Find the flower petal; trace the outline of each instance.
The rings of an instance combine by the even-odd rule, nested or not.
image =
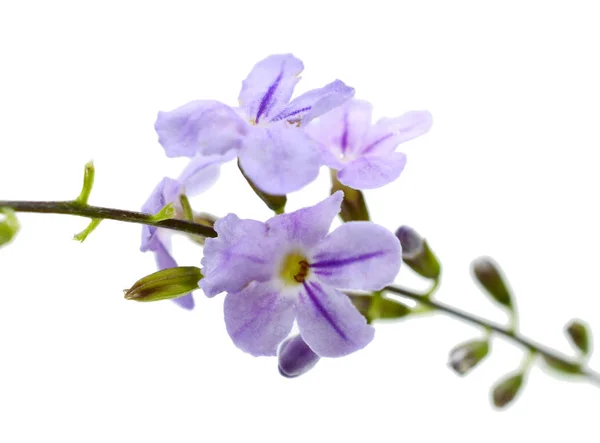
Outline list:
[[[216,182],[220,174],[220,166],[224,163],[235,158],[236,154],[234,151],[229,151],[223,155],[196,156],[192,158],[177,180],[185,187],[185,193],[189,196],[193,196],[205,191]]]
[[[270,121],[277,121],[284,120],[290,123],[306,125],[313,119],[334,109],[351,99],[354,94],[354,89],[349,87],[338,79],[322,88],[309,91],[296,98],[287,106],[274,117]]]
[[[372,126],[364,141],[361,151],[362,154],[373,154],[382,155],[394,151],[399,144],[417,137],[428,132],[432,125],[432,115],[427,111],[412,111],[396,118],[382,118],[376,124]]]
[[[341,160],[345,157],[351,157],[359,150],[371,124],[372,106],[367,102],[353,99],[310,123],[306,128],[308,134],[320,143],[324,152],[323,162],[328,166],[340,170],[346,163]]]
[[[366,320],[353,305],[347,296],[333,288],[314,281],[305,281],[299,295],[299,299],[296,307],[297,311],[297,320],[301,336],[313,351],[321,357],[340,357],[351,353],[364,347],[373,339],[374,329],[367,324]]]
[[[335,217],[340,211],[341,203],[344,196],[342,191],[337,191],[332,195],[316,205],[285,214],[275,216],[266,222],[267,227],[269,231],[280,235],[292,244],[299,244],[308,248],[313,247],[327,236],[332,222]]]
[[[155,243],[156,248],[154,249],[157,266],[159,270],[177,267],[178,266],[176,262],[170,253],[167,246],[160,240]],[[171,300],[174,302],[174,303],[185,309],[191,310],[195,307],[195,303],[191,292],[183,296]]]
[[[223,291],[232,292],[237,292],[241,290],[252,281],[265,281],[271,279],[275,271],[275,254],[278,238],[274,236],[267,236],[267,228],[265,224],[254,220],[242,220],[232,213],[216,221],[214,227],[219,237],[206,239],[202,261],[204,278],[200,281],[200,285],[207,296],[211,297]]]
[[[311,271],[324,283],[337,288],[361,290],[378,290],[393,282],[399,270],[401,262],[401,246],[395,235],[383,227],[370,222],[349,222],[339,227],[325,238],[314,252],[310,264]]]
[[[287,105],[293,93],[294,87],[300,79],[299,75],[304,68],[303,63],[291,54],[271,55],[257,64],[243,82],[239,98],[240,105],[256,123],[262,120],[267,120],[271,115],[275,115],[283,106]]]
[[[155,214],[168,204],[176,200],[181,190],[181,185],[179,181],[166,177],[165,177],[156,186],[147,200],[142,207],[142,212],[149,214]],[[141,251],[153,250],[153,244],[157,230],[157,228],[152,226],[144,225],[142,228],[142,238]]]
[[[300,129],[285,122],[278,122],[265,127],[253,127],[244,141],[239,154],[239,158],[242,169],[258,188],[267,193],[277,195],[283,195],[300,189],[317,178],[320,166],[320,156],[317,143]]]
[[[223,154],[229,150],[237,148],[241,138],[245,133],[248,125],[233,109],[217,101],[193,101],[172,111],[166,112],[159,112],[154,128],[159,136],[159,142],[163,147],[168,157],[177,157],[181,156],[192,157],[199,153],[204,155],[217,154]]]
[[[295,309],[292,299],[284,296],[268,282],[264,283],[253,282],[240,292],[228,293],[224,303],[224,312],[227,331],[237,347],[255,356],[271,356],[276,355],[278,346],[289,334],[292,328],[295,315]]]
[[[339,181],[345,185],[355,189],[372,189],[380,187],[392,182],[399,177],[405,166],[406,162],[406,158],[405,154],[398,152],[393,152],[380,156],[368,155],[357,158],[340,169],[337,176]]]

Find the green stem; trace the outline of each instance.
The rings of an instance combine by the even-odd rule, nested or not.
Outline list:
[[[203,225],[187,221],[176,219],[170,219],[159,221],[154,220],[152,215],[136,212],[116,209],[92,206],[82,204],[78,201],[0,201],[0,208],[5,207],[11,208],[16,212],[61,214],[85,217],[95,219],[106,219],[132,223],[144,224],[177,231],[209,237],[216,237],[217,234],[213,228]]]
[[[425,295],[419,294],[407,289],[394,286],[386,286],[384,290],[416,301],[421,304],[459,319],[465,322],[473,324],[504,337],[522,346],[532,353],[539,354],[558,361],[567,365],[578,365],[579,362],[571,359],[510,329],[443,303],[429,299]],[[586,380],[600,388],[600,374],[586,367],[582,367],[581,374]]]

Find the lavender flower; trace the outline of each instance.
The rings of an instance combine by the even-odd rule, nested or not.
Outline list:
[[[353,96],[354,90],[337,80],[320,89],[311,90],[289,102],[295,86],[303,69],[303,63],[291,54],[270,56],[258,63],[243,82],[239,98],[240,108],[232,108],[217,101],[200,100],[191,102],[170,112],[159,112],[155,127],[161,144],[169,157],[220,154],[230,151],[235,152],[246,175],[264,192],[281,195],[301,188],[316,178],[321,165],[318,145],[299,127],[338,106]]]
[[[198,157],[192,160],[177,179],[166,177],[160,181],[142,207],[142,212],[155,214],[168,204],[173,203],[176,208],[180,209],[179,197],[184,193],[189,196],[200,193],[212,185],[217,179],[219,175],[219,166],[228,157],[215,155],[204,157]],[[170,241],[171,235],[170,231],[147,225],[143,225],[142,230],[142,240],[140,250],[143,252],[150,251],[154,252],[157,265],[160,270],[178,266],[170,252]],[[194,300],[191,293],[171,300],[185,309],[194,309]]]
[[[428,132],[432,124],[431,114],[427,111],[412,111],[396,118],[382,118],[376,124],[371,124],[372,107],[369,103],[357,100],[350,100],[343,105],[324,115],[309,125],[306,130],[314,139],[320,142],[323,153],[323,163],[338,171],[337,179],[343,184],[355,189],[370,189],[380,187],[393,181],[399,177],[406,163],[406,154],[394,151],[399,144],[424,134]]]
[[[337,192],[319,204],[290,213],[276,216],[264,223],[252,220],[242,220],[232,213],[216,222],[217,238],[207,239],[202,262],[204,279],[199,283],[207,296],[213,296],[223,291],[227,292],[224,307],[226,328],[237,347],[253,355],[276,355],[277,347],[289,334],[296,318],[302,340],[318,355],[324,357],[339,357],[363,348],[373,339],[374,331],[346,296],[337,289],[378,290],[392,282],[397,274],[401,263],[401,248],[398,239],[385,228],[370,222],[348,222],[328,234],[331,223],[340,209],[343,193]]]

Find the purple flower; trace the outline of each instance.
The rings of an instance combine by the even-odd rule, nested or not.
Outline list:
[[[239,348],[253,355],[276,355],[277,347],[289,334],[296,318],[302,340],[318,355],[324,357],[339,357],[363,348],[373,339],[374,331],[345,295],[337,289],[378,290],[392,282],[397,274],[401,263],[401,248],[398,239],[385,228],[370,222],[352,222],[344,224],[328,235],[331,223],[340,209],[343,193],[338,191],[321,203],[292,213],[275,216],[265,223],[252,220],[241,220],[232,213],[216,222],[217,239],[207,239],[202,262],[204,279],[199,283],[207,296],[213,296],[223,291],[227,292],[224,307],[227,331]]]
[[[205,157],[198,157],[191,160],[178,179],[166,177],[160,181],[142,207],[142,212],[153,214],[158,212],[169,203],[173,203],[177,209],[181,211],[179,197],[183,194],[190,196],[200,193],[212,185],[217,179],[219,175],[220,164],[227,159],[222,156],[213,155]],[[150,251],[154,252],[158,269],[164,269],[178,266],[170,252],[170,244],[171,232],[167,230],[145,225],[142,228],[142,240],[140,250],[143,252]],[[186,309],[194,309],[194,300],[191,293],[172,300],[177,304]]]
[[[220,154],[235,151],[246,175],[264,192],[281,195],[301,188],[316,178],[321,165],[318,144],[298,128],[353,97],[354,91],[338,79],[322,88],[309,91],[289,102],[295,86],[303,69],[303,63],[291,54],[270,56],[258,63],[243,82],[239,98],[240,108],[232,108],[217,101],[200,100],[191,102],[170,112],[159,112],[155,127],[161,144],[169,157]]]
[[[338,178],[341,183],[355,189],[370,189],[380,187],[393,181],[399,177],[406,163],[406,155],[395,150],[399,144],[424,134],[428,132],[432,124],[431,114],[427,111],[412,111],[396,118],[383,118],[371,125],[372,108],[369,103],[357,100],[351,100],[319,118],[305,129],[314,139],[320,142],[323,153],[323,163],[338,171]]]

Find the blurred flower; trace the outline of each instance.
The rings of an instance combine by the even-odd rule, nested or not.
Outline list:
[[[232,108],[217,101],[200,100],[191,102],[170,112],[159,112],[155,127],[161,144],[169,157],[220,154],[233,150],[239,158],[241,167],[248,178],[259,188],[267,193],[281,195],[301,188],[316,178],[321,164],[317,144],[299,127],[338,106],[353,96],[354,91],[338,79],[322,88],[309,91],[289,102],[304,64],[291,54],[270,56],[258,63],[243,82],[239,98],[240,108]]]
[[[264,223],[252,220],[241,220],[232,213],[214,223],[218,238],[207,239],[202,262],[204,278],[200,285],[208,297],[224,291],[228,292],[224,304],[226,328],[237,347],[253,355],[275,355],[279,344],[288,336],[296,318],[302,339],[318,356],[339,357],[363,348],[372,340],[374,332],[346,295],[335,288],[377,291],[392,282],[398,272],[401,261],[401,250],[399,242],[391,232],[371,222],[352,222],[344,224],[328,235],[331,222],[339,211],[343,196],[342,192],[337,192],[319,204],[290,213],[276,216]]]
[[[428,132],[432,124],[431,114],[427,111],[412,111],[396,118],[383,118],[371,125],[372,108],[369,103],[357,100],[351,100],[311,123],[306,129],[309,134],[322,145],[324,164],[338,171],[337,177],[341,183],[355,189],[370,189],[380,187],[393,181],[399,177],[406,163],[406,155],[395,151],[398,145]]]
[[[142,213],[154,214],[158,212],[168,204],[174,204],[179,218],[183,218],[181,205],[179,199],[183,193],[189,196],[199,194],[209,187],[217,180],[221,163],[228,158],[227,156],[214,155],[203,157],[197,157],[192,160],[177,179],[166,177],[160,181],[142,207]],[[177,267],[177,263],[171,255],[170,248],[171,231],[152,226],[144,225],[142,229],[142,241],[140,249],[143,252],[150,251],[154,252],[158,269],[164,269]],[[191,293],[173,300],[173,302],[186,309],[194,309],[194,300]]]

